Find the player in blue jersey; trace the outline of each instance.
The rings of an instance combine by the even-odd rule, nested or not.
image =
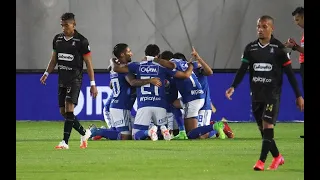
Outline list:
[[[174,81],[174,77],[170,76],[167,76],[165,80],[165,88],[167,104],[167,111],[168,125],[168,129],[171,135],[179,133],[177,123],[176,121],[176,116],[178,116],[177,118],[182,118],[181,115],[182,115],[180,109],[177,109],[173,107],[173,103],[178,97],[178,89],[177,91],[176,85]],[[160,58],[168,61],[173,58],[173,53],[170,51],[163,51],[160,56]]]
[[[114,63],[111,70],[110,75],[110,81],[112,86],[113,94],[110,105],[110,117],[112,122],[112,126],[116,128],[116,130],[120,132],[121,136],[121,139],[125,140],[127,139],[131,139],[130,125],[131,119],[131,111],[133,104],[130,100],[132,93],[132,85],[139,86],[152,83],[158,85],[159,84],[159,80],[155,78],[144,80],[136,80],[132,82],[130,80],[130,74],[126,73],[118,73],[114,71]],[[128,45],[123,43],[119,43],[113,48],[113,53],[117,59],[116,62],[121,65],[125,65],[129,62],[131,62],[132,53]]]
[[[158,87],[151,84],[147,84],[137,89],[137,95],[138,107],[132,132],[135,140],[140,140],[145,139],[149,136],[153,141],[158,140],[158,134],[157,136],[158,126],[162,126],[160,128],[163,136],[165,140],[170,140],[171,136],[168,130],[165,125],[167,122],[167,114],[166,110],[167,104],[164,86]],[[148,60],[137,63],[133,62],[129,63],[127,67],[116,66],[114,67],[119,67],[114,69],[117,72],[130,72],[137,75],[136,76],[137,79],[149,79],[154,77],[158,77],[163,84],[166,77],[169,76],[173,76],[177,78],[189,78],[191,74],[193,69],[193,65],[186,65],[186,72],[178,71],[174,69],[174,64],[168,61],[156,58],[160,55],[160,50],[158,46],[154,44],[149,44],[145,50],[145,54]],[[152,121],[155,125],[148,129]],[[168,68],[163,67],[163,65],[169,64]],[[169,70],[169,66],[173,68]]]
[[[213,73],[212,70],[206,63],[199,55],[196,50],[192,47],[192,51],[191,55],[197,60],[193,62],[195,67],[199,67],[198,68],[194,68],[193,72],[194,72],[197,78],[197,80],[200,84],[204,94],[204,103],[202,107],[200,108],[197,120],[198,120],[198,127],[191,130],[187,134],[189,139],[204,138],[209,138],[214,136],[217,132],[222,135],[218,136],[222,139],[225,139],[225,134],[223,130],[224,125],[222,121],[214,123],[214,125],[210,125],[212,107],[210,95],[209,84],[208,86],[207,76],[211,75]],[[186,59],[184,55],[180,53],[176,53],[175,56],[185,60]],[[179,133],[180,134],[174,138],[177,139],[183,139],[184,135],[184,132],[183,134]],[[180,101],[182,100],[181,106],[185,109],[185,106],[183,102],[183,95]]]
[[[183,128],[183,124],[180,123],[182,122],[178,122],[179,128],[179,134],[173,138],[176,139],[186,139],[187,135],[188,132],[197,127],[198,121],[197,119],[199,114],[199,110],[201,109],[204,104],[204,92],[195,74],[193,72],[190,77],[187,79],[175,79],[176,86],[180,93],[182,97],[182,103],[180,103],[180,100],[177,100],[173,103],[176,108],[184,108],[184,121],[185,131]],[[180,57],[175,56],[177,53],[174,56],[170,61],[175,63],[176,67],[176,69],[184,72],[187,66],[187,61],[179,58]],[[191,64],[196,65],[196,62]],[[175,59],[178,58],[180,59]],[[198,67],[193,67],[196,68]]]
[[[110,107],[111,101],[113,97],[113,93],[111,93],[108,98],[107,102],[105,104],[103,109],[103,113],[104,119],[106,123],[108,128],[112,128],[113,127],[111,122],[110,111]]]

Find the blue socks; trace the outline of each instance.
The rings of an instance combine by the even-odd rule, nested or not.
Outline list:
[[[114,140],[120,140],[121,138],[121,136],[120,131],[115,130],[111,129],[109,129],[97,128],[94,134],[96,135],[94,136],[101,136],[107,139]]]
[[[196,139],[205,134],[209,132],[211,133],[213,130],[214,132],[213,131],[214,135],[216,133],[213,128],[213,125],[206,125],[208,126],[204,126],[198,127],[192,130],[187,134],[189,139]]]
[[[184,121],[182,117],[182,115],[181,110],[176,108],[171,105],[171,111],[173,114],[175,118],[179,128],[179,131],[183,131],[185,130]]]
[[[148,136],[148,130],[141,130],[137,132],[136,132],[134,136],[134,140],[145,140]]]

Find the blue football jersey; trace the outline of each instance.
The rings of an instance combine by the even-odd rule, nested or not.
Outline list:
[[[171,109],[169,105],[173,103],[177,98],[178,100],[178,88],[177,90],[176,85],[173,77],[171,76],[170,78],[169,76],[165,79],[167,80],[167,84],[165,85],[165,89],[168,106],[167,109],[168,112],[171,112]]]
[[[130,90],[131,87],[129,83],[127,81],[125,77],[126,77],[127,73],[117,73],[113,71],[111,71],[110,74],[110,80],[112,84],[113,88],[113,97],[111,101],[110,108],[123,109],[130,110],[132,109],[128,107],[128,100],[130,99],[131,89]]]
[[[200,83],[199,82],[196,75],[192,72],[191,76],[189,78],[185,79],[175,78],[176,86],[180,93],[181,94],[183,103],[187,103],[194,100],[199,99],[204,99],[205,95]],[[188,66],[187,62],[181,59],[172,59],[170,60],[176,64],[176,69],[180,71],[186,71],[188,67]],[[197,68],[195,65],[194,68]]]
[[[136,78],[139,79],[149,79],[155,77],[156,77],[160,78],[161,82],[162,82],[163,86],[159,87],[152,85],[154,84],[149,84],[139,87],[137,87],[136,92],[137,90],[137,95],[138,109],[144,107],[158,107],[167,108],[167,105],[164,82],[167,76],[174,76],[176,72],[176,70],[172,70],[164,67],[152,61],[144,61],[140,62],[132,62],[128,64],[128,68],[130,72],[131,73],[136,74]]]
[[[203,69],[201,68],[197,68],[193,70],[193,71],[197,77],[199,82],[200,83],[205,95],[205,101],[204,106],[200,109],[203,110],[211,110],[211,102],[210,91],[208,83],[208,78],[203,73]]]
[[[130,100],[128,102],[127,106],[130,111],[132,109],[135,102],[137,96],[136,92],[136,88],[135,87],[131,87],[130,90]]]
[[[112,94],[111,92],[110,97],[108,97],[108,99],[105,105],[106,112],[107,110],[109,113],[109,110],[112,98],[113,98],[113,92]]]

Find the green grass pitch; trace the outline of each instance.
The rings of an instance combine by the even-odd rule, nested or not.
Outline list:
[[[235,139],[219,140],[221,139],[175,141],[112,141],[108,140],[90,141],[87,149],[79,149],[80,135],[73,129],[69,144],[70,150],[57,150],[53,148],[62,140],[63,122],[22,122],[16,121],[16,179],[45,180],[199,180],[304,180],[304,140],[299,137],[303,132],[304,123],[277,123],[275,130],[275,139],[280,151],[285,159],[285,164],[276,171],[255,172],[252,167],[259,157],[261,145],[261,138],[255,123],[229,123],[235,134]],[[265,169],[271,163],[272,157],[269,153]],[[97,126],[104,125],[103,121],[94,121]],[[92,122],[80,121],[86,127]]]

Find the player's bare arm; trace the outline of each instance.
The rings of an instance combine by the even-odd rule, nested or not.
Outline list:
[[[192,63],[188,63],[188,67],[186,71],[182,72],[184,71],[177,71],[177,72],[174,76],[174,77],[182,79],[186,79],[190,77],[193,71],[193,65]]]
[[[162,86],[162,84],[159,78],[155,77],[157,78],[143,79],[136,79],[134,75],[130,73],[125,77],[127,81],[131,86],[136,86],[134,87],[141,86],[148,84],[152,84],[158,87]]]
[[[284,46],[288,48],[290,48],[295,51],[297,51],[304,54],[304,47],[299,46],[294,39],[290,38],[289,38],[287,42],[284,43]]]
[[[98,93],[95,83],[94,72],[92,62],[92,57],[90,53],[89,54],[83,55],[84,61],[86,65],[87,69],[87,71],[90,81],[90,86],[91,86],[90,90],[91,96],[95,98],[96,97]]]
[[[40,82],[45,85],[46,84],[45,82],[48,76],[54,69],[57,63],[56,53],[57,52],[53,51],[52,52],[51,58],[45,72],[41,78],[40,77]]]
[[[210,66],[200,57],[198,53],[195,49],[196,48],[192,47],[192,52],[191,54],[197,61],[201,66],[203,69],[203,75],[208,76],[213,74],[213,72]]]
[[[127,65],[126,64],[124,65],[120,65],[115,63],[113,67],[113,71],[119,73],[129,73],[129,70]]]
[[[249,66],[249,63],[245,62],[242,62],[241,66],[240,67],[236,73],[235,77],[232,84],[230,88],[226,90],[226,94],[225,94],[227,98],[227,99],[231,100],[231,97],[234,92],[234,90],[241,82]]]
[[[153,62],[154,60],[155,62],[160,64],[161,66],[171,69],[175,69],[176,67],[175,63],[174,63],[170,61],[158,58],[154,58]]]

